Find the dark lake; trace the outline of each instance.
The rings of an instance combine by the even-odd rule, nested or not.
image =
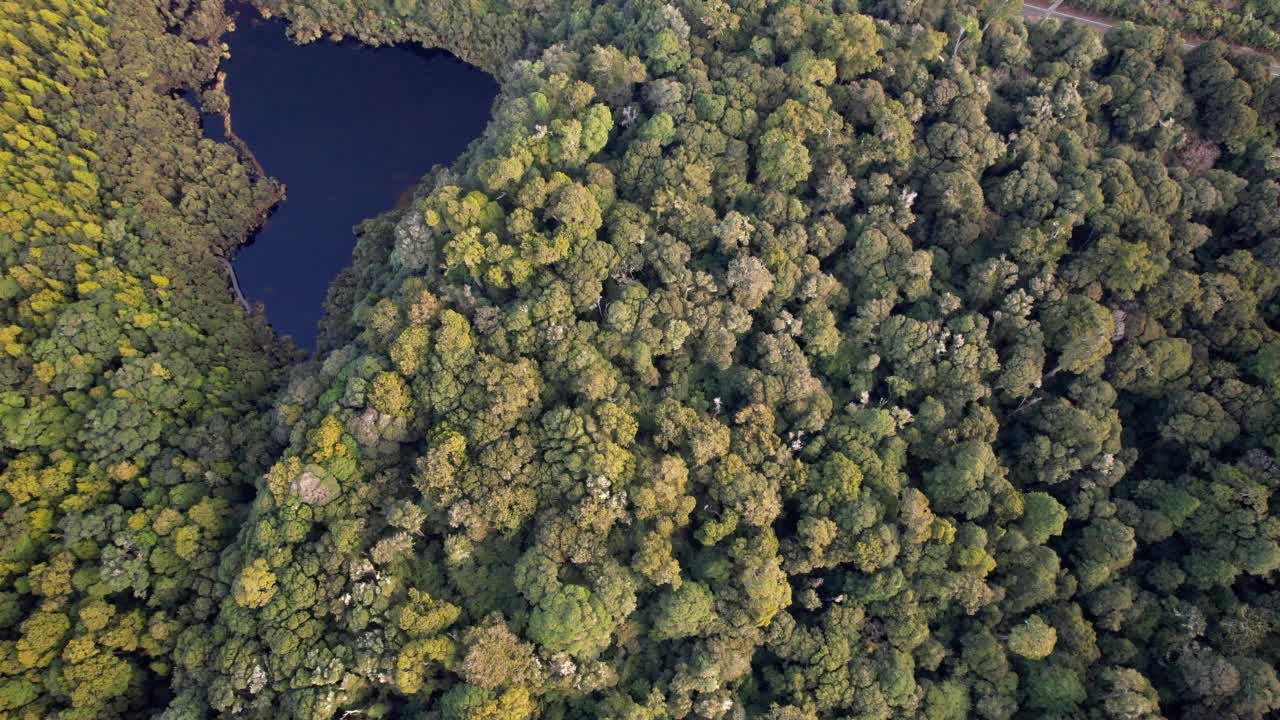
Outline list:
[[[287,200],[278,206],[251,244],[237,254],[234,263],[243,293],[251,303],[264,302],[269,320],[278,334],[291,335],[299,346],[312,349],[329,282],[349,263],[354,244],[353,225],[393,207],[400,196],[434,165],[451,163],[484,128],[498,88],[494,78],[446,53],[405,46],[370,48],[351,42],[317,42],[299,47],[286,37],[283,21],[266,21],[249,10],[240,12],[236,31],[223,37],[230,47],[230,59],[223,64],[235,133],[247,143],[267,172],[287,186]]]

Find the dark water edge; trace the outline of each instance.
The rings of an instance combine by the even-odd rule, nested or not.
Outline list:
[[[445,52],[408,45],[372,48],[350,41],[295,45],[286,35],[283,20],[265,20],[251,8],[237,7],[236,30],[222,38],[230,47],[230,58],[223,63],[235,135],[244,141],[268,174],[287,186],[287,196],[233,260],[242,291],[250,303],[264,303],[270,323],[278,334],[291,336],[299,347],[312,350],[330,282],[349,262],[354,244],[353,226],[392,207],[435,164],[449,164],[483,131],[499,87],[492,77]],[[201,121],[207,138],[224,141],[220,116],[204,114]]]

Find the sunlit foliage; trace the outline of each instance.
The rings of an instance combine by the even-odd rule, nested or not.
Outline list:
[[[75,143],[115,162],[83,162],[100,184],[66,220],[100,218],[109,246],[23,220],[49,249],[32,257],[33,239],[6,246],[5,471],[6,531],[0,713],[88,718],[163,709],[162,718],[235,717],[953,719],[1269,717],[1280,711],[1277,490],[1280,238],[1279,86],[1262,61],[1207,44],[1189,53],[1166,31],[1124,26],[1105,36],[1051,21],[1027,26],[1008,2],[502,2],[270,0],[303,40],[329,33],[442,46],[497,73],[503,87],[488,128],[453,167],[428,174],[409,205],[362,224],[352,264],[333,286],[317,359],[294,367],[268,416],[254,412],[274,366],[224,292],[161,268],[169,235],[152,224],[173,217],[104,131]],[[83,63],[91,87],[140,93],[130,64]],[[219,323],[194,324],[182,296],[220,303]],[[110,333],[108,342],[67,349],[61,327]],[[183,245],[194,255],[234,244],[228,232]],[[251,207],[258,179],[247,176],[230,208]],[[92,187],[57,161],[51,179]]]

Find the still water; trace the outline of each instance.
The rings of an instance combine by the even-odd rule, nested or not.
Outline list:
[[[429,51],[407,46],[369,48],[354,42],[317,42],[299,47],[286,37],[283,21],[266,21],[248,9],[240,13],[236,31],[225,36],[231,55],[224,65],[235,133],[247,143],[267,172],[287,186],[287,200],[280,204],[252,242],[237,254],[234,263],[243,293],[251,303],[264,302],[269,320],[278,334],[292,336],[299,346],[312,349],[329,282],[349,263],[354,244],[353,225],[393,207],[400,196],[435,164],[449,164],[482,132],[498,89],[494,78],[442,51]]]

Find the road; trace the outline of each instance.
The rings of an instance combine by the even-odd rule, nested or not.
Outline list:
[[[1063,20],[1074,21],[1104,32],[1124,21],[1113,18],[1085,12],[1072,8],[1064,8],[1060,1],[1042,5],[1033,4],[1024,0],[1022,14],[1029,19],[1041,19],[1051,17]],[[1270,65],[1271,73],[1274,77],[1280,77],[1280,63],[1273,60]],[[1196,39],[1190,39],[1183,44],[1187,50],[1193,49],[1204,41]],[[1258,51],[1240,46],[1232,46],[1238,50],[1248,53],[1261,55]]]

